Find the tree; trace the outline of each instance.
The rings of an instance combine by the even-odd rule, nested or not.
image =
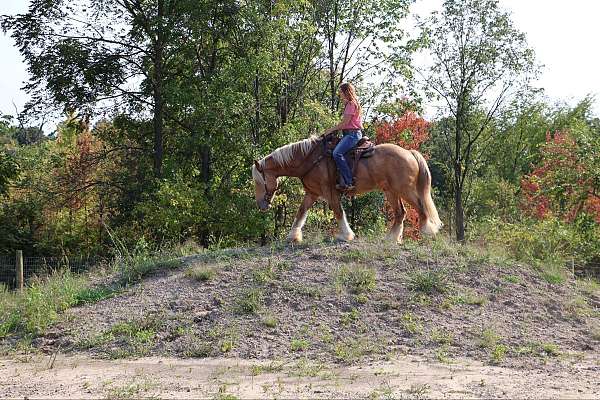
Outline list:
[[[13,155],[12,155],[7,151],[6,146],[12,142],[12,135],[15,128],[11,126],[10,121],[11,118],[7,116],[0,116],[0,196],[3,196],[7,194],[10,182],[18,176],[19,171],[19,167]],[[6,143],[2,142],[6,141]]]
[[[589,96],[572,109],[559,111],[554,124],[562,130],[546,133],[546,141],[541,147],[541,159],[530,174],[523,177],[521,184],[524,200],[523,207],[528,214],[541,218],[553,215],[570,222],[585,214],[600,225],[600,131],[594,124],[590,117],[592,102]]]
[[[445,0],[442,12],[435,12],[422,25],[423,35],[428,43],[431,64],[420,72],[425,90],[435,99],[441,102],[441,107],[450,119],[443,129],[438,130],[445,137],[441,142],[453,175],[456,235],[458,240],[464,240],[465,234],[464,200],[463,195],[466,180],[481,157],[486,151],[492,136],[485,133],[505,104],[527,85],[536,72],[533,51],[527,47],[525,35],[513,26],[509,13],[500,9],[497,0]]]
[[[219,48],[219,33],[228,16],[236,13],[238,8],[236,1],[202,2],[190,0],[75,0],[67,2],[62,0],[32,0],[27,14],[1,17],[4,31],[10,31],[28,66],[30,81],[25,87],[33,99],[26,105],[26,112],[32,115],[37,114],[49,106],[56,110],[78,111],[89,116],[101,106],[135,115],[152,114],[152,153],[155,176],[161,176],[164,156],[164,120],[170,115],[167,109],[168,82],[176,80],[181,71],[176,63],[192,49],[204,55],[197,62],[207,61],[201,66],[209,70],[213,68]],[[206,27],[218,34],[210,35],[208,45],[202,33],[193,30]],[[199,25],[198,19],[208,23]]]

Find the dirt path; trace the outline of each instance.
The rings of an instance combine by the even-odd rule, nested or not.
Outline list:
[[[135,360],[98,360],[83,356],[58,355],[54,360],[50,357],[36,356],[28,358],[0,358],[0,398],[7,398],[170,398],[277,398],[486,398],[600,398],[600,360],[587,358],[574,364],[553,365],[547,369],[521,370],[502,367],[486,366],[474,361],[462,360],[449,364],[432,363],[415,356],[404,356],[389,360],[348,367],[319,364],[303,360],[287,363],[218,358],[203,359],[147,358]]]

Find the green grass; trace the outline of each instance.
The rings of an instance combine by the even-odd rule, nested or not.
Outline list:
[[[340,319],[340,323],[345,326],[349,325],[354,322],[358,321],[360,317],[360,315],[359,311],[355,308],[354,307],[351,311],[342,313],[342,315]]]
[[[423,271],[414,271],[408,275],[408,287],[413,291],[431,295],[437,293],[445,294],[449,289],[449,283],[445,272],[437,270],[427,270]]]
[[[496,344],[491,351],[490,357],[493,364],[500,364],[505,358],[508,348],[507,346],[500,344]]]
[[[258,288],[254,288],[245,290],[240,294],[235,303],[234,311],[238,314],[255,314],[262,309],[264,294],[262,290]]]
[[[454,339],[453,333],[449,331],[444,329],[439,329],[435,328],[431,331],[430,336],[432,341],[438,344],[443,345],[451,345]]]
[[[411,313],[407,312],[402,315],[401,320],[401,324],[406,331],[413,335],[417,335],[423,333],[423,325],[419,322],[418,318]]]
[[[77,293],[75,300],[76,300],[76,305],[84,304],[93,303],[112,297],[119,293],[121,289],[117,287],[101,286],[93,287],[86,288]]]
[[[338,360],[349,363],[356,361],[369,354],[382,353],[385,351],[385,347],[380,340],[374,339],[373,337],[359,336],[361,337],[347,338],[336,343],[333,348],[333,354]]]
[[[562,273],[557,271],[558,272],[550,271],[542,271],[541,276],[542,279],[547,282],[551,284],[556,285],[564,283],[565,279]]]
[[[13,292],[4,291],[0,293],[0,338],[5,337],[13,333],[38,335],[43,334],[50,325],[57,321],[61,312],[80,303],[84,300],[93,297],[101,297],[97,292],[93,292],[86,277],[74,274],[67,270],[55,272],[45,279],[37,278],[32,280],[22,293],[17,291]]]
[[[272,282],[276,279],[277,275],[276,271],[269,261],[269,265],[253,270],[251,274],[252,275],[252,279],[256,284],[261,285],[267,284]]]
[[[262,319],[262,324],[267,327],[272,329],[276,327],[278,323],[278,320],[276,316],[270,313],[265,314]]]
[[[334,284],[339,287],[344,287],[356,294],[361,294],[369,292],[375,289],[376,285],[376,274],[374,268],[357,265],[355,266],[343,266],[337,269],[334,274]]]
[[[478,340],[479,347],[490,349],[493,349],[498,343],[501,338],[492,328],[485,328],[480,334]]]
[[[197,281],[204,282],[211,280],[216,276],[216,272],[214,268],[203,266],[198,266],[187,269],[185,272],[185,276],[189,278],[193,279]]]
[[[295,352],[299,351],[303,351],[309,348],[309,344],[308,340],[304,339],[292,339],[290,346],[291,350]]]
[[[511,275],[507,275],[503,277],[505,281],[516,284],[519,284],[523,281],[522,280],[519,276]]]

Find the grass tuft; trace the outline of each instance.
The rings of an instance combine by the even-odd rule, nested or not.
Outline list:
[[[424,271],[416,271],[409,274],[408,286],[413,291],[432,295],[436,293],[445,294],[449,289],[446,275],[443,271],[429,270]]]
[[[235,306],[235,312],[239,314],[256,314],[262,307],[263,302],[264,294],[262,290],[258,288],[254,288],[252,289],[248,289],[242,292],[236,301]]]
[[[342,266],[335,272],[334,279],[336,286],[342,286],[356,294],[363,294],[372,291],[376,286],[376,274],[373,268],[361,266]]]
[[[185,276],[189,278],[193,279],[197,281],[204,282],[211,280],[216,276],[216,272],[214,268],[203,266],[199,266],[197,267],[193,267],[185,271]]]

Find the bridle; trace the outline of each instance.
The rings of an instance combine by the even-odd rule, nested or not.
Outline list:
[[[310,163],[308,167],[299,177],[303,182],[303,178],[313,169],[326,157],[327,151],[326,147],[328,142],[334,134],[330,134],[322,137],[322,152],[314,161]],[[263,179],[265,192],[263,199],[269,205],[278,187],[277,182],[274,191],[269,191],[267,187],[267,181],[262,168],[259,169],[257,168]],[[321,146],[315,146],[311,151],[306,157],[308,158]]]
[[[264,189],[265,193],[263,197],[263,201],[265,201],[269,205],[277,189],[277,183],[274,190],[273,191],[269,191],[267,186],[267,182],[266,178],[264,174],[264,170],[261,168],[262,169],[257,169],[258,171],[261,175],[263,179],[264,185]]]

